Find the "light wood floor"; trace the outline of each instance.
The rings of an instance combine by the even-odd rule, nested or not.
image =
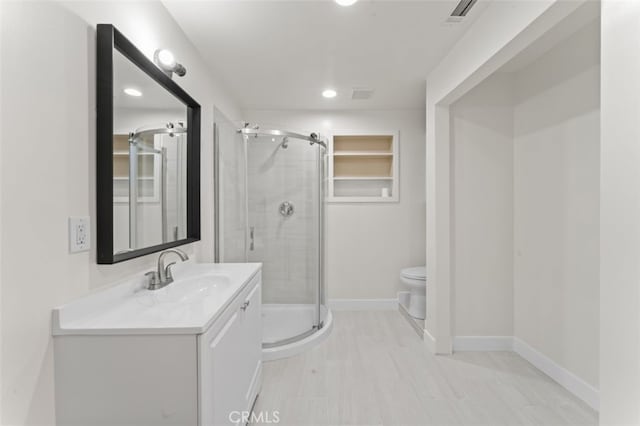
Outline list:
[[[300,356],[264,363],[263,387],[254,412],[279,410],[280,425],[486,425],[598,425],[596,413],[518,355],[508,352],[465,352],[447,356],[435,356],[428,353],[422,341],[399,313],[392,311],[371,312],[334,312],[334,329],[329,339]]]

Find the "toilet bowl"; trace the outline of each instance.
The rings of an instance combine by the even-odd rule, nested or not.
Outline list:
[[[409,314],[416,319],[425,319],[426,307],[426,267],[422,266],[418,267],[413,267],[402,269],[400,276],[401,282],[408,288],[410,295],[408,306],[406,308]]]

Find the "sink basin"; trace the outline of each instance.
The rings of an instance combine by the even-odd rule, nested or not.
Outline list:
[[[189,261],[179,263],[173,268],[174,282],[158,290],[149,290],[145,288],[147,279],[142,272],[115,285],[53,309],[52,317],[52,335],[103,335],[198,334],[205,332],[212,322],[220,315],[231,300],[249,283],[260,278],[261,263],[196,263]]]
[[[215,275],[214,274],[175,279],[175,281],[163,288],[158,290],[142,290],[137,295],[138,301],[144,305],[149,306],[160,303],[189,303],[198,302],[207,297],[221,293],[231,286],[231,282],[228,276],[224,275]]]

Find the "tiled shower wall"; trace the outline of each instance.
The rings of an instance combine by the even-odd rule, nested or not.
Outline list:
[[[260,136],[247,138],[248,203],[249,227],[254,227],[254,249],[249,251],[249,261],[263,261],[263,302],[278,304],[308,304],[316,302],[319,282],[320,193],[321,170],[317,161],[322,149],[299,140],[290,139],[286,150],[281,146],[282,138]],[[294,205],[294,214],[287,218],[279,213],[280,204],[287,201]]]

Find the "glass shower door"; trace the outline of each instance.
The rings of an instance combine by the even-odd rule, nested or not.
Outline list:
[[[271,136],[245,136],[247,155],[248,245],[248,261],[263,262],[263,309],[265,325],[264,346],[277,345],[296,340],[314,332],[321,325],[320,320],[321,183],[320,148],[303,141]]]
[[[214,113],[215,117],[215,149],[216,163],[215,179],[216,189],[216,226],[215,233],[216,237],[215,262],[247,262],[247,230],[246,161],[246,147],[242,135],[237,132],[237,126],[216,109]]]

